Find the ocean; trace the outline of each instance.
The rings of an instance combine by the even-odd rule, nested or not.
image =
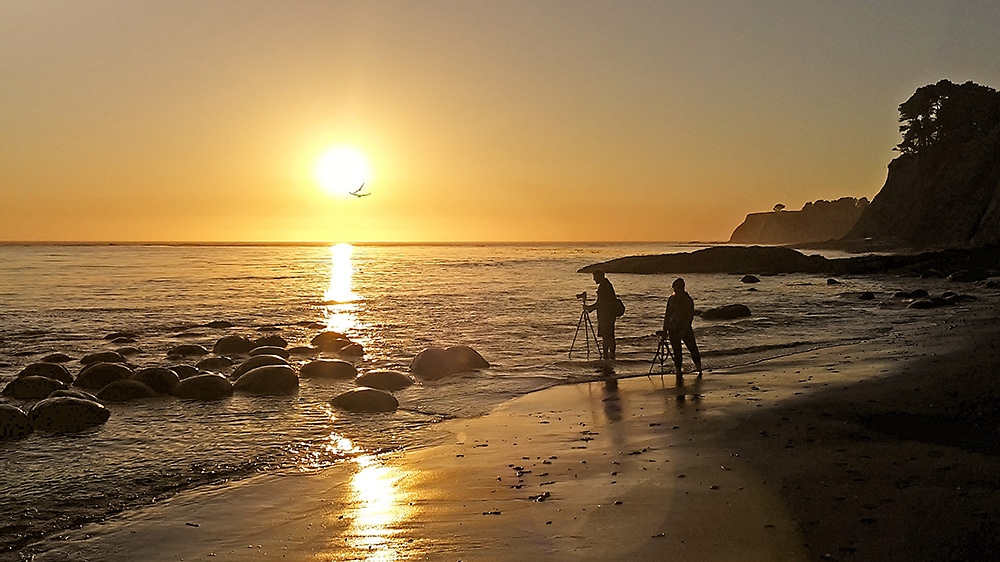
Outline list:
[[[25,366],[58,351],[76,359],[66,365],[76,374],[83,354],[123,347],[105,338],[112,333],[133,333],[138,354],[129,358],[134,368],[177,365],[165,352],[180,343],[197,343],[209,348],[222,336],[236,334],[252,338],[277,333],[295,347],[327,329],[343,332],[364,347],[364,357],[354,361],[360,372],[383,368],[406,370],[416,353],[429,346],[471,345],[492,364],[489,369],[418,384],[397,393],[401,410],[386,414],[358,414],[334,410],[329,399],[354,386],[351,381],[303,379],[297,395],[277,397],[235,396],[212,403],[162,397],[109,406],[113,415],[105,425],[75,434],[35,433],[23,439],[0,441],[0,553],[15,551],[37,539],[196,487],[248,477],[266,471],[322,471],[355,456],[431,444],[434,424],[448,418],[481,416],[503,401],[553,385],[596,380],[603,376],[594,347],[588,350],[579,292],[597,293],[591,275],[576,273],[580,267],[623,256],[697,250],[702,244],[597,244],[217,246],[203,245],[0,245],[0,386],[10,381]],[[699,310],[739,302],[751,308],[752,316],[732,321],[694,321],[707,373],[799,351],[866,339],[889,332],[899,323],[922,321],[920,313],[891,298],[894,291],[922,287],[933,293],[944,290],[944,280],[875,276],[842,278],[837,285],[818,275],[780,275],[747,286],[737,273],[683,275]],[[617,376],[640,376],[648,373],[673,276],[608,274],[628,310],[618,323]],[[233,323],[228,329],[207,327],[215,320]],[[0,398],[26,410],[32,403]],[[864,290],[876,293],[875,300],[859,300]]]

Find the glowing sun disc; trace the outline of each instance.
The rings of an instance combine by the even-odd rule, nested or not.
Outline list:
[[[314,177],[323,189],[331,195],[348,195],[359,190],[371,178],[371,169],[367,159],[360,150],[347,146],[339,146],[330,148],[323,152],[316,162],[314,169]]]

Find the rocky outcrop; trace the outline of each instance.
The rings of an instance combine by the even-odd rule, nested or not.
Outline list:
[[[858,220],[869,203],[866,198],[845,197],[834,201],[821,200],[806,203],[800,211],[775,210],[771,212],[749,213],[743,223],[732,233],[729,243],[738,244],[758,244],[785,245],[836,240],[846,235]]]

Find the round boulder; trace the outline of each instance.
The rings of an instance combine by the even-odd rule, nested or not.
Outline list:
[[[402,372],[391,370],[374,370],[365,373],[358,377],[355,381],[358,386],[372,388],[387,391],[393,391],[402,389],[412,385],[415,382],[409,376]]]
[[[96,396],[100,401],[123,402],[137,399],[150,398],[157,394],[153,389],[139,381],[131,379],[122,379],[114,382],[106,386],[99,391]]]
[[[65,432],[79,431],[105,423],[110,418],[110,411],[100,403],[69,396],[58,396],[44,399],[35,404],[28,413],[28,417],[32,426],[36,431]]]
[[[252,343],[255,348],[262,347],[276,347],[284,349],[288,346],[288,342],[280,336],[275,334],[270,335],[255,339]]]
[[[340,349],[337,353],[343,356],[358,357],[362,357],[364,354],[364,349],[362,345],[358,343],[354,342],[350,342],[349,344]]]
[[[256,347],[249,352],[250,357],[261,355],[271,355],[280,357],[287,360],[290,358],[290,353],[282,347],[270,346],[259,346],[261,347]]]
[[[742,318],[751,316],[751,311],[747,306],[740,304],[732,304],[707,310],[702,313],[701,318],[707,320],[728,320]]]
[[[741,279],[742,284],[743,283],[759,283],[760,279],[753,275],[751,275],[747,274],[749,275],[744,275]]]
[[[932,300],[922,299],[911,302],[907,307],[913,309],[930,309],[935,307],[935,304]]]
[[[237,367],[231,375],[234,378],[238,378],[245,373],[258,367],[271,365],[290,366],[284,358],[272,355],[258,355],[249,358]]]
[[[334,407],[354,412],[392,412],[399,408],[398,400],[390,393],[373,388],[359,387],[346,392],[337,396],[330,401]]]
[[[72,397],[95,402],[99,401],[95,395],[78,389],[66,389],[64,390],[57,390],[51,393],[48,397],[50,398],[64,396]]]
[[[338,359],[322,359],[312,361],[303,365],[300,371],[300,376],[304,378],[352,379],[357,376],[357,369],[349,362]]]
[[[183,379],[174,387],[172,394],[179,398],[199,400],[216,400],[230,396],[233,392],[233,385],[227,378],[220,375],[212,374],[202,374]]]
[[[7,404],[0,404],[0,439],[15,439],[25,437],[33,431],[27,414],[15,406]]]
[[[896,291],[893,295],[894,300],[895,299],[900,299],[904,300],[909,299],[911,298],[911,294],[909,292],[903,291]]]
[[[80,363],[84,365],[90,365],[98,363],[125,363],[126,361],[124,357],[120,353],[113,351],[103,351],[89,354],[80,359]]]
[[[232,384],[235,391],[243,392],[260,395],[276,395],[291,394],[297,391],[299,384],[298,376],[290,366],[284,365],[267,365],[254,368],[244,373]]]
[[[123,365],[116,363],[99,362],[91,365],[82,370],[74,383],[74,386],[92,390],[98,390],[115,381],[125,379],[131,378],[134,373],[131,369]]]
[[[467,346],[454,346],[446,349],[438,347],[431,347],[423,350],[415,357],[410,366],[410,371],[419,377],[431,380],[462,372],[485,368],[491,366],[478,352]]]
[[[52,353],[42,358],[42,362],[55,363],[63,363],[71,361],[73,358],[68,355],[64,353]]]
[[[41,376],[56,380],[68,385],[73,383],[74,379],[66,367],[57,363],[45,362],[31,364],[22,369],[17,376],[18,378],[29,376]]]
[[[859,300],[874,300],[875,296],[874,292],[868,291],[862,293],[858,296]]]
[[[952,273],[947,279],[953,282],[973,282],[985,280],[989,277],[989,273],[987,271],[980,269],[970,269],[968,270],[962,270]]]
[[[201,374],[201,371],[197,368],[193,366],[187,365],[174,365],[167,367],[167,368],[175,372],[181,380]]]
[[[231,335],[219,339],[215,344],[213,348],[213,353],[217,355],[236,354],[246,354],[255,346],[247,339],[241,336]]]
[[[307,357],[309,358],[318,356],[320,354],[320,350],[316,348],[309,346],[297,346],[288,349],[290,356],[301,357]]]
[[[331,331],[327,331],[319,334],[312,338],[310,345],[325,352],[338,352],[352,342],[345,335],[338,332]]]
[[[125,347],[115,350],[120,354],[125,357],[129,357],[139,355],[143,353],[142,350],[135,347]]]
[[[174,347],[167,351],[167,357],[200,357],[208,354],[208,350],[202,346],[197,344],[183,344]]]
[[[231,368],[235,363],[227,357],[212,357],[204,359],[197,364],[196,369],[220,373]]]
[[[910,298],[916,299],[920,299],[927,298],[930,294],[924,289],[916,289],[909,293]]]
[[[51,393],[56,390],[61,390],[66,388],[65,384],[57,380],[46,377],[38,376],[25,376],[16,378],[7,384],[2,391],[2,395],[17,399],[25,400],[46,398]]]
[[[165,368],[157,367],[141,369],[132,375],[131,380],[139,382],[151,389],[158,394],[169,394],[174,387],[180,382],[180,378],[175,371]]]
[[[216,320],[206,324],[206,327],[220,329],[230,328],[234,326],[233,322],[222,320]]]

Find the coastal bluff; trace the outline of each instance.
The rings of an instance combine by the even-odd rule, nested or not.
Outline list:
[[[607,273],[652,274],[713,273],[745,274],[750,273],[769,275],[773,274],[802,273],[833,275],[891,274],[947,277],[959,272],[977,270],[993,275],[1000,261],[1000,246],[991,245],[970,249],[952,249],[912,254],[874,255],[831,259],[818,255],[807,255],[791,248],[759,246],[716,246],[695,251],[669,254],[628,256],[586,266],[579,269],[577,273],[590,273],[599,269]]]
[[[785,211],[782,205],[776,205],[773,211],[748,214],[743,223],[736,228],[729,239],[730,244],[753,244],[782,245],[821,242],[843,238],[853,227],[869,204],[867,198],[844,197],[834,201],[818,200],[814,202],[808,202],[798,211]]]

